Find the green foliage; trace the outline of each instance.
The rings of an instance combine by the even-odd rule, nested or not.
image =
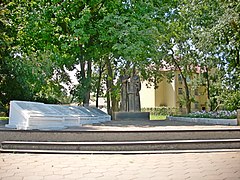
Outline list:
[[[28,97],[28,93],[23,92],[27,89],[23,88],[20,83],[17,79],[18,75],[15,71],[15,67],[13,64],[12,56],[13,58],[13,52],[18,48],[17,37],[17,30],[18,26],[15,23],[16,20],[17,22],[17,18],[11,19],[13,18],[11,13],[12,7],[10,5],[14,3],[1,2],[0,7],[1,5],[0,12],[0,103],[4,108],[6,112],[7,110],[7,106],[8,102],[12,99],[24,99]],[[16,67],[16,69],[21,67]]]
[[[56,71],[52,57],[53,57],[53,52],[48,46],[45,42],[41,42],[41,38],[39,38],[37,29],[30,34],[28,34],[29,27],[34,27],[38,22],[36,18],[34,22],[29,21],[34,17],[32,10],[36,10],[40,8],[35,1],[17,2],[13,1],[11,2],[5,2],[0,5],[2,5],[0,18],[1,32],[4,36],[1,36],[0,76],[0,97],[1,101],[4,105],[8,104],[10,100],[34,100],[52,103],[58,101],[57,98],[61,94],[62,85],[61,87],[60,82],[53,77]],[[40,44],[37,47],[35,43]],[[42,47],[46,47],[44,51]],[[45,39],[44,35],[42,35]]]
[[[0,117],[0,121],[6,121],[10,119],[7,117]]]
[[[200,66],[206,75],[202,80],[202,84],[206,84],[211,108],[214,109],[220,105],[220,103],[225,104],[224,101],[228,102],[227,96],[224,97],[224,92],[229,93],[240,90],[240,77],[239,75],[240,71],[239,67],[240,63],[239,59],[240,55],[239,42],[239,29],[240,25],[239,14],[239,4],[235,1],[203,0],[205,1],[186,1],[178,2],[177,7],[173,12],[168,14],[169,19],[164,27],[165,31],[159,39],[161,50],[166,55],[162,57],[169,64],[181,72],[183,79],[193,74],[195,66]],[[189,90],[188,83],[184,83],[185,89],[185,101],[186,106],[191,101],[191,97],[187,94]],[[236,104],[233,99],[231,103]]]
[[[154,115],[150,114],[150,120],[166,120],[167,116],[166,118],[166,115]]]
[[[176,108],[162,107],[157,107],[153,108],[142,108],[141,111],[146,112],[150,112],[151,115],[163,115],[167,116],[168,115],[172,115],[177,113],[177,109]]]
[[[240,108],[240,91],[228,91],[224,94],[222,94],[221,98],[223,103],[221,107],[223,109],[227,110],[232,111],[236,110]]]
[[[237,112],[235,111],[226,111],[220,110],[222,111],[216,111],[212,112],[214,111],[206,112],[193,112],[188,114],[182,115],[175,115],[178,116],[182,117],[199,118],[205,118],[222,119],[236,119],[237,117]]]
[[[206,0],[188,1],[159,1],[155,0],[149,1],[121,1],[117,0],[109,1],[95,0],[83,1],[69,0],[61,1],[57,0],[51,1],[30,0],[20,1],[0,1],[0,100],[4,107],[11,99],[28,100],[35,100],[56,103],[73,99],[79,102],[88,102],[91,93],[107,86],[112,101],[119,101],[120,88],[119,79],[120,75],[136,72],[140,74],[142,79],[154,84],[161,80],[164,75],[171,81],[173,73],[163,74],[159,73],[159,69],[179,69],[184,79],[194,74],[196,66],[200,66],[204,71],[205,75],[195,81],[185,83],[186,89],[185,104],[189,105],[193,100],[190,94],[190,86],[197,86],[204,83],[208,86],[208,97],[213,109],[224,103],[225,109],[233,109],[239,106],[240,71],[239,67],[240,37],[239,3],[235,1]],[[81,68],[77,70],[78,85],[71,85],[71,81],[66,71],[76,69],[79,64]],[[67,90],[61,85],[64,83],[72,86],[69,90],[71,99],[65,98],[68,94]],[[101,66],[101,73],[94,72],[93,67]]]
[[[224,1],[214,0],[215,1],[205,0],[201,3],[197,3],[192,6],[193,11],[194,24],[196,27],[194,30],[195,37],[194,38],[194,42],[199,52],[198,55],[201,64],[207,71],[207,76],[204,76],[208,82],[209,88],[208,86],[210,104],[212,110],[220,106],[220,108],[233,110],[237,108],[237,104],[235,98],[236,97],[235,92],[240,91],[240,63],[239,59],[240,55],[239,32],[240,25],[239,12],[239,3],[235,1]]]

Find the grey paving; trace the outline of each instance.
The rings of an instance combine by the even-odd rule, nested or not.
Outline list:
[[[168,120],[118,120],[112,120],[112,121],[99,124],[86,125],[73,127],[69,127],[61,131],[69,131],[74,130],[72,131],[99,130],[136,130],[134,129],[141,130],[147,129],[154,130],[165,130],[186,129],[240,129],[240,126],[222,125],[214,125],[201,123],[187,122]],[[11,128],[7,128],[3,125],[5,124],[0,124],[0,130],[8,129],[12,129]]]
[[[14,154],[4,153],[0,154],[0,180],[29,180],[39,180],[37,179],[46,180],[71,180],[75,179],[88,180],[94,179],[99,180],[116,180],[121,179],[138,180],[165,180],[190,180],[188,179],[197,180],[240,180],[240,152],[207,152],[202,153],[192,153],[170,154],[147,154],[125,155],[116,154],[112,155],[91,155],[57,154]],[[188,123],[184,122],[179,122],[161,121],[151,122],[143,121],[139,122],[127,121],[122,122],[112,121],[111,123],[99,124],[95,125],[72,128],[72,130],[111,129],[150,129],[200,129],[204,128],[208,129],[217,128],[240,128],[235,126],[218,126]]]
[[[112,121],[99,124],[87,125],[85,125],[81,127],[72,127],[64,130],[136,130],[134,129],[141,130],[147,129],[150,130],[164,130],[193,129],[240,129],[240,126],[222,125],[214,125],[201,123],[187,122],[180,121],[166,120],[123,120],[119,121],[115,120],[112,120]]]
[[[240,152],[226,152],[222,153],[196,153],[174,154],[162,154],[140,155],[70,155],[30,154],[0,154],[0,180],[13,180],[17,179],[22,180],[34,180],[38,179],[45,180],[79,179],[113,180],[124,179],[157,179],[174,179],[191,179],[195,180],[202,179],[210,180],[214,179],[221,180],[236,180],[240,179]]]

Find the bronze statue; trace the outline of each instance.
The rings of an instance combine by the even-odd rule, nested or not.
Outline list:
[[[120,107],[121,111],[128,112],[137,112],[141,111],[140,100],[140,96],[139,92],[141,89],[141,84],[140,79],[138,75],[133,75],[130,77],[126,75],[120,77],[122,85],[121,88],[121,103]]]

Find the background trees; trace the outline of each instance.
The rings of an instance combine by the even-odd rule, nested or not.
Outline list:
[[[5,0],[1,2],[0,17],[0,47],[0,75],[0,100],[4,107],[11,99],[35,100],[56,103],[62,103],[74,101],[88,106],[91,97],[90,93],[95,92],[97,98],[101,93],[107,97],[108,109],[117,110],[118,106],[120,86],[119,77],[125,74],[130,74],[134,71],[140,74],[142,79],[157,82],[163,76],[158,70],[167,65],[180,71],[185,86],[185,105],[190,113],[191,98],[187,77],[193,73],[196,66],[200,66],[204,71],[203,81],[207,81],[207,91],[210,105],[213,110],[223,104],[225,108],[235,109],[239,104],[238,100],[240,84],[239,53],[239,4],[235,1],[206,0],[200,1],[151,1],[115,0],[108,2],[100,0],[81,1],[71,0],[62,1],[58,0],[50,1],[31,0],[22,2]],[[78,83],[73,85],[67,72],[76,69],[76,75]],[[231,93],[232,98],[228,98]],[[72,98],[63,98],[67,96]]]
[[[197,50],[199,62],[205,69],[204,77],[206,78],[209,102],[212,111],[220,107],[233,110],[240,106],[240,103],[234,103],[233,97],[239,97],[240,85],[239,87],[240,78],[239,74],[240,72],[239,65],[240,67],[239,56],[239,31],[239,17],[240,5],[235,1],[221,1],[217,0],[211,1],[206,0],[200,2],[196,1],[191,4],[192,15],[195,27],[193,31],[194,33],[194,44]],[[233,106],[227,103],[230,97]]]

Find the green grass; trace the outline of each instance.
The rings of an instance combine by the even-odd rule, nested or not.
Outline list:
[[[8,120],[10,118],[8,117],[0,117],[0,120]]]
[[[150,115],[150,120],[166,120],[166,115]]]
[[[166,115],[150,115],[150,120],[165,120],[166,119]],[[7,120],[10,118],[8,117],[0,117],[0,120]]]

